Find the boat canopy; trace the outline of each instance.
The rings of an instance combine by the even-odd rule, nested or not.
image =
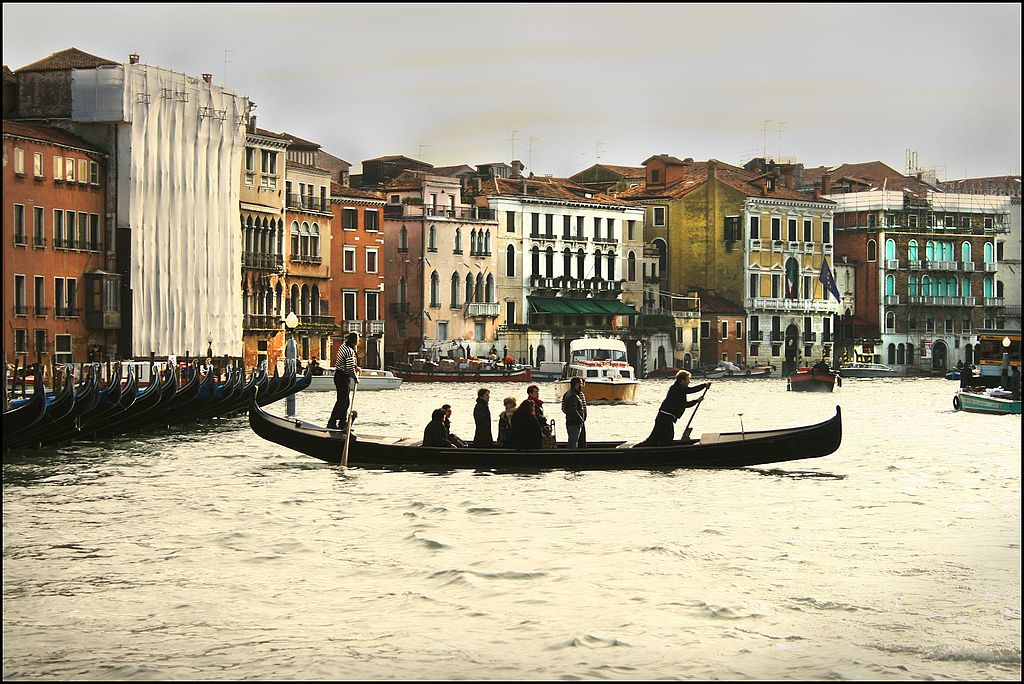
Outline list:
[[[581,338],[571,341],[570,346],[570,352],[574,352],[585,349],[610,350],[626,352],[626,345],[621,339],[602,337],[600,338]]]

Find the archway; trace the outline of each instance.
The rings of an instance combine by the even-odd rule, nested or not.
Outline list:
[[[932,367],[934,371],[945,371],[947,368],[947,346],[945,342],[941,340],[936,340],[932,346]]]
[[[967,344],[964,349],[965,364],[974,365],[974,348],[972,344]]]
[[[782,374],[787,376],[795,372],[797,366],[799,330],[795,324],[791,324],[786,328],[785,335],[784,360]]]

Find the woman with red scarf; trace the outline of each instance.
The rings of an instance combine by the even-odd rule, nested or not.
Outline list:
[[[543,446],[553,446],[552,441],[551,429],[545,416],[543,410],[544,401],[539,398],[539,386],[532,384],[527,389],[528,396],[526,401],[531,402],[534,408],[534,413],[537,421],[540,427],[541,435],[541,441]]]

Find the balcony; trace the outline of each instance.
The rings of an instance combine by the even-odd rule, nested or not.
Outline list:
[[[907,303],[912,305],[931,306],[946,306],[967,307],[974,306],[976,302],[975,297],[941,296],[930,296],[912,295],[907,298]]]
[[[606,237],[602,238],[594,237],[593,242],[597,244],[614,245],[618,244],[618,240],[613,237]]]
[[[747,310],[770,310],[790,312],[812,312],[831,313],[836,310],[838,303],[830,299],[826,300],[795,299],[781,298],[749,298],[744,300],[744,305]]]
[[[759,239],[750,239],[749,242],[749,251],[760,251],[761,249],[762,241]]]
[[[803,334],[802,338],[804,342],[813,342],[817,341],[817,332],[811,331],[812,332],[807,332]]]
[[[261,315],[247,314],[243,316],[243,329],[246,331],[262,331],[273,330],[278,331],[283,329],[283,325],[279,317],[272,315]]]
[[[803,242],[803,251],[809,254],[814,253],[815,249],[815,242]]]
[[[118,330],[121,326],[121,318],[120,311],[114,308],[109,309],[95,310],[87,309],[85,315],[85,323],[88,328],[99,330]]]
[[[330,205],[328,200],[313,196],[293,194],[288,194],[286,201],[287,208],[320,213],[330,214]]]
[[[897,259],[887,259],[885,262],[885,268],[889,270],[898,270],[900,267],[900,261]]]
[[[494,210],[486,207],[479,207],[467,206],[454,208],[437,205],[385,205],[384,210],[384,218],[389,219],[435,219],[473,221],[485,221],[496,222]]]
[[[389,303],[388,308],[390,314],[397,315],[408,315],[410,311],[410,304],[407,302],[398,302],[396,303]]]
[[[926,260],[924,263],[924,269],[929,270],[953,271],[957,270],[956,263],[955,261]]]
[[[381,336],[384,334],[385,326],[385,321],[381,320],[369,320],[365,322],[365,332],[367,336]]]
[[[823,254],[830,255],[833,253],[833,246],[831,243],[827,243],[823,245]]]
[[[885,305],[900,305],[900,295],[885,295],[884,300]]]
[[[291,263],[297,263],[314,265],[318,265],[322,264],[322,257],[318,255],[292,254],[289,259]]]
[[[495,302],[491,303],[467,303],[466,308],[466,317],[496,317],[500,315],[500,303]]]
[[[796,252],[800,250],[800,243],[797,241],[787,241],[787,251]]]
[[[756,330],[749,330],[748,333],[748,337],[750,341],[763,341],[764,337],[764,331]]]
[[[283,259],[282,255],[276,254],[268,254],[253,252],[243,252],[243,267],[256,270],[280,271],[283,267]]]
[[[74,307],[56,307],[55,312],[55,318],[78,318],[80,313],[78,308]]]
[[[998,264],[993,262],[985,262],[983,266],[986,273],[995,273],[998,268]]]
[[[783,338],[783,334],[781,330],[774,330],[770,332],[770,342],[782,342]]]
[[[530,238],[536,240],[548,240],[553,241],[557,239],[553,232],[541,232],[533,230],[529,235]]]
[[[1003,307],[1005,301],[1003,297],[984,297],[983,300],[983,306],[988,307]]]
[[[968,262],[961,262],[961,269],[965,272],[971,272],[975,271],[975,265],[973,261]]]
[[[34,316],[38,318],[47,318],[49,311],[49,307],[36,305],[34,308]]]
[[[912,270],[920,270],[922,267],[922,261],[918,259],[908,259],[908,268]]]
[[[345,333],[355,332],[361,335],[363,332],[363,321],[357,320],[345,320],[343,323],[343,329]]]
[[[317,331],[332,330],[336,327],[336,321],[332,316],[323,314],[319,315],[310,315],[307,314],[299,316],[298,330],[313,330]]]

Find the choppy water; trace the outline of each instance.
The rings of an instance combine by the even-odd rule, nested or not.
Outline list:
[[[262,440],[239,417],[180,436],[168,433],[5,455],[3,482],[3,678],[9,679],[1019,679],[1021,674],[1020,510],[1021,419],[952,412],[954,383],[938,379],[848,380],[832,395],[787,393],[781,380],[717,381],[694,421],[694,432],[737,430],[741,419],[748,430],[817,422],[843,406],[844,440],[839,452],[822,459],[727,471],[548,473],[518,476],[457,472],[445,475],[338,469]],[[407,385],[397,391],[358,394],[356,405],[363,433],[420,434],[432,409],[446,401],[456,406],[453,431],[471,437],[475,385]],[[591,407],[590,438],[645,438],[669,381],[644,381],[637,406]],[[331,392],[298,394],[298,415],[323,422],[334,402]],[[493,415],[507,393],[525,397],[525,384],[492,391]]]

